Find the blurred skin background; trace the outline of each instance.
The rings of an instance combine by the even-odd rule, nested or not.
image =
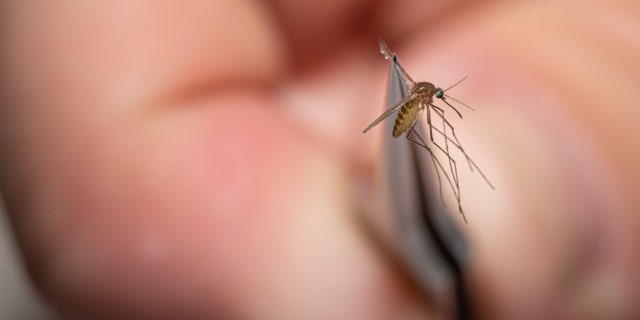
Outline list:
[[[640,317],[640,241],[640,152],[636,140],[640,118],[640,5],[635,1],[521,1],[517,2],[381,1],[336,1],[308,2],[270,1],[107,1],[39,3],[4,0],[0,6],[0,187],[20,255],[38,291],[62,318],[97,319],[421,319],[438,317],[411,284],[362,232],[354,217],[368,214],[357,196],[359,181],[377,181],[382,129],[362,135],[360,131],[383,111],[388,64],[378,53],[377,38],[382,35],[413,77],[444,87],[469,74],[469,79],[450,94],[475,107],[455,128],[467,151],[498,187],[492,192],[477,175],[460,166],[462,197],[470,223],[462,226],[474,245],[474,259],[470,267],[476,310],[486,319],[628,319]]]

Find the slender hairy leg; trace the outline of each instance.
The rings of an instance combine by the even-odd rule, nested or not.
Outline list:
[[[490,181],[479,167],[470,157],[465,151],[455,133],[455,129],[454,128],[449,121],[445,118],[443,109],[442,109],[432,103],[430,106],[433,107],[434,112],[439,116],[450,130],[453,137],[453,139],[443,131],[436,127],[430,126],[430,130],[435,131],[443,136],[446,141],[450,142],[463,153],[471,171],[477,171],[491,188],[495,189],[494,185]],[[435,145],[439,147],[442,151],[443,148],[432,139]],[[428,110],[428,115],[430,118],[430,114]]]
[[[457,199],[459,210],[462,214],[464,216],[462,209],[461,202],[461,193],[459,184],[459,180],[456,162],[451,156],[449,152],[449,140],[445,138],[445,146],[446,154],[449,160],[449,164],[453,179],[456,185],[457,193]],[[446,123],[444,117],[441,117],[443,121],[442,122],[442,129],[446,136],[447,131],[446,128]],[[428,126],[432,126],[431,122]],[[425,106],[428,108],[430,106]],[[430,137],[433,139],[433,136]]]
[[[446,137],[446,130],[444,133],[437,128],[432,125],[432,121],[430,108],[427,104],[423,107],[427,110],[427,123],[429,127],[430,133],[430,139],[433,144],[438,148],[446,155],[448,159],[453,180],[457,189],[459,190],[459,182],[457,170],[457,164],[455,160],[449,153],[448,142],[449,141]],[[434,140],[433,131],[435,131],[441,134],[445,137],[445,141],[446,149],[444,148]],[[459,191],[455,194],[459,197]],[[443,121],[443,129],[445,125]]]
[[[450,170],[451,170],[454,181],[455,182],[458,189],[459,189],[459,181],[456,163],[455,162],[452,158],[449,152],[449,140],[445,138],[444,140],[445,142],[445,149],[449,160]],[[447,135],[446,124],[444,117],[441,117],[443,121],[442,122],[442,131],[444,132],[445,136]],[[431,122],[428,126],[432,126]],[[425,107],[429,108],[429,105]],[[433,139],[433,136],[430,137]]]
[[[441,176],[440,175],[440,170],[447,180],[457,200],[458,206],[459,211],[462,216],[464,221],[467,222],[466,216],[462,208],[460,200],[460,193],[459,186],[453,183],[446,170],[437,157],[436,157],[431,148],[428,147],[425,141],[414,128],[417,122],[417,120],[410,128],[406,135],[407,139],[416,144],[426,149],[429,153],[433,162],[438,179],[440,196],[441,201],[446,208],[446,204],[443,197],[442,188]],[[413,139],[412,134],[416,136],[419,140]]]

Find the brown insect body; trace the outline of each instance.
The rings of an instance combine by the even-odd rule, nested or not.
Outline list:
[[[382,39],[379,39],[380,52],[387,60],[391,61],[398,69],[393,72],[398,72],[409,89],[408,95],[387,108],[381,115],[367,126],[363,131],[364,134],[395,112],[397,112],[391,137],[396,138],[406,132],[407,139],[428,151],[435,166],[439,184],[441,184],[441,173],[448,183],[456,197],[459,211],[466,223],[466,218],[462,209],[458,174],[456,161],[452,157],[450,153],[450,146],[462,152],[471,170],[478,172],[490,187],[495,188],[480,169],[467,154],[456,136],[453,127],[444,114],[444,110],[433,104],[434,96],[451,108],[462,119],[462,114],[444,98],[451,99],[472,110],[473,108],[445,94],[450,89],[462,82],[466,77],[444,90],[428,82],[415,82],[401,65],[395,54],[391,52]],[[413,129],[423,109],[427,109],[427,123],[431,145],[444,154],[448,160],[449,168],[445,168],[424,139]],[[433,117],[442,122],[442,127],[434,126],[431,119]],[[434,140],[434,133],[442,137],[444,143]],[[442,187],[440,185],[440,197],[443,204]]]
[[[394,124],[392,135],[395,139],[401,135],[407,130],[413,126],[420,111],[433,102],[433,95],[441,89],[437,88],[432,84],[428,82],[418,82],[410,88],[409,93],[411,99],[402,105],[396,117]]]

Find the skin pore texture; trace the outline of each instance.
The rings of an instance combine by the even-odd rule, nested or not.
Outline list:
[[[173,319],[421,319],[438,316],[408,282],[354,223],[362,205],[354,194],[354,180],[366,180],[379,169],[381,129],[362,135],[361,130],[382,111],[388,63],[377,52],[377,37],[382,35],[413,78],[445,87],[468,74],[466,82],[447,93],[477,108],[459,121],[446,109],[467,151],[497,186],[492,192],[477,175],[460,166],[461,187],[469,224],[463,226],[475,247],[470,271],[477,312],[491,319],[554,318],[606,319],[640,317],[635,299],[640,293],[640,220],[638,127],[640,92],[640,9],[634,1],[589,2],[570,1],[501,3],[476,3],[332,1],[305,5],[292,0],[221,2],[69,1],[36,5],[23,1],[4,1],[0,6],[0,189],[27,267],[38,288],[64,318]]]

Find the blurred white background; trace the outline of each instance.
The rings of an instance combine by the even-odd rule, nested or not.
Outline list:
[[[4,206],[0,199],[0,319],[5,320],[45,320],[54,319],[30,282],[23,267],[9,223],[8,218],[4,210]]]

